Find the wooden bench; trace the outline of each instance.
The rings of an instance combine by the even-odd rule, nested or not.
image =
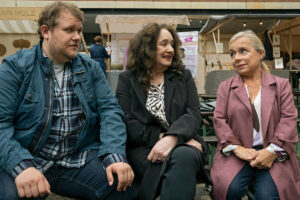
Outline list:
[[[201,112],[202,118],[202,135],[200,135],[204,137],[207,136],[209,133],[209,127],[213,129],[212,119],[211,118],[213,115],[213,111],[204,111],[206,112]]]
[[[209,156],[208,163],[209,167],[211,166],[213,159],[213,158],[215,154],[216,149],[218,142],[218,140],[216,136],[202,136],[202,137],[208,146],[210,153],[209,151]]]
[[[298,117],[297,122],[297,129],[298,137],[299,139],[300,127],[300,120]],[[296,155],[298,152],[298,143],[300,142],[297,142],[295,148]],[[300,106],[300,105],[299,104],[299,106]]]

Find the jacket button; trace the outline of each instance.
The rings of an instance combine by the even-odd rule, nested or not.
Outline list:
[[[32,98],[32,94],[29,93],[27,97],[30,99]]]
[[[92,95],[90,95],[90,98],[93,99],[95,97]]]

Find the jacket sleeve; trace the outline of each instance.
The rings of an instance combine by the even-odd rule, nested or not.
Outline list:
[[[106,78],[101,68],[97,66],[99,64],[94,61],[92,61],[94,65],[93,71],[95,91],[98,117],[100,117],[100,140],[101,144],[98,156],[103,156],[107,154],[121,154],[126,157],[125,149],[126,139],[126,129],[124,121],[124,114],[109,86]]]
[[[131,107],[132,109],[132,104],[136,104],[139,102],[132,102],[131,86],[129,78],[125,74],[129,72],[124,72],[120,74],[118,82],[116,91],[116,95],[118,99],[118,101],[122,108],[125,113],[125,120],[127,128],[128,139],[127,143],[128,143],[129,148],[135,148],[140,146],[144,146],[151,147],[158,141],[160,132],[161,132],[161,127],[157,123],[149,124],[146,122],[142,121],[142,119],[138,119],[132,112]]]
[[[23,70],[18,66],[17,61],[17,56],[15,55],[4,60],[0,70],[0,168],[2,168],[8,173],[12,175],[12,171],[15,166],[24,160],[29,160],[34,158],[29,151],[21,146],[19,142],[14,138],[14,123],[15,113],[17,109],[18,105],[18,97],[19,89],[21,85],[22,81]]]
[[[106,58],[110,58],[111,57],[107,52],[105,48],[106,47],[103,47],[103,51],[105,59]]]
[[[187,97],[187,103],[185,107],[185,112],[177,119],[171,124],[168,130],[165,135],[177,135],[179,143],[183,143],[186,142],[194,137],[196,133],[200,131],[202,118],[201,117],[200,104],[197,89],[193,78],[192,77],[190,70],[185,70],[184,73],[184,80],[186,85]]]
[[[298,140],[297,129],[297,115],[298,117],[297,111],[294,104],[293,96],[289,82],[287,79],[282,79],[283,81],[281,85],[277,82],[280,89],[279,92],[280,100],[279,104],[280,110],[280,119],[275,131],[274,137],[271,139],[270,143],[273,143],[284,149],[289,155],[293,154],[295,145],[296,144]]]
[[[221,147],[221,149],[225,148],[227,145],[232,144],[241,145],[240,141],[238,139],[233,133],[232,129],[231,128],[227,122],[227,108],[230,84],[229,80],[224,82],[221,82],[217,94],[216,106],[214,112],[213,125],[214,123],[214,130],[216,135],[219,140],[219,143]]]

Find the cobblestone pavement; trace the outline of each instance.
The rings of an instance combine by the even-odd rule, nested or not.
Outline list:
[[[210,199],[209,194],[205,189],[205,185],[203,184],[197,184],[196,189],[196,191],[195,200],[210,200],[211,198]],[[73,199],[65,197],[60,196],[55,194],[51,194],[46,200],[73,200]],[[159,198],[155,199],[158,200],[159,200]]]
[[[205,188],[204,184],[197,184],[196,189],[196,191],[195,200],[210,200],[209,194],[205,189]],[[58,195],[52,194],[45,200],[73,200],[73,199],[60,196]],[[297,156],[300,166],[300,141],[298,145],[298,149]],[[249,198],[245,197],[241,200],[249,200],[247,199]],[[156,199],[159,200],[159,198]]]
[[[198,184],[197,183],[196,190],[195,200],[209,200],[211,199],[209,195],[209,193],[210,192],[206,191],[205,186],[205,184]]]
[[[211,200],[211,197],[210,199],[209,194],[205,189],[205,185],[203,184],[197,184],[196,189],[196,191],[195,200]],[[51,194],[46,200],[73,200],[73,199],[65,197],[60,196],[55,194]],[[243,200],[247,200],[246,196],[245,198],[241,199]],[[156,200],[160,200],[158,197]]]

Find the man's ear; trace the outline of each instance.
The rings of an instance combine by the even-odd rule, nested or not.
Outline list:
[[[50,31],[47,25],[43,25],[40,27],[40,31],[44,39],[48,39],[49,37],[49,33]]]

